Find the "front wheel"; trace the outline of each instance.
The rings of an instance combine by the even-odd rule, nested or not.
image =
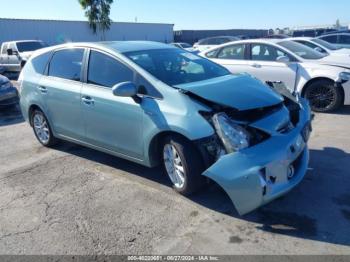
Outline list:
[[[203,170],[204,172],[204,167],[202,159],[198,151],[191,142],[181,137],[175,136],[165,138],[163,145],[163,152],[162,150],[163,162],[164,168],[167,175],[171,181],[173,185],[174,190],[183,195],[189,195],[197,190],[205,184],[205,179],[202,175]]]
[[[333,81],[322,80],[318,80],[308,86],[304,93],[304,97],[309,100],[310,104],[312,110],[316,112],[329,112],[333,111],[337,109],[342,105],[343,99],[343,95],[339,87],[336,86]]]
[[[50,126],[46,117],[43,112],[39,110],[35,110],[32,114],[31,117],[31,121],[33,128],[34,133],[39,142],[43,145],[48,147],[52,146],[56,144],[57,140],[53,135]]]

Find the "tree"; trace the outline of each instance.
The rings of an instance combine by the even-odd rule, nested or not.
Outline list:
[[[96,34],[98,30],[102,31],[103,40],[105,40],[105,31],[109,30],[111,25],[112,21],[109,16],[110,14],[110,7],[114,0],[78,0],[80,4],[85,11],[85,15],[88,19],[90,28],[92,29],[94,34]]]

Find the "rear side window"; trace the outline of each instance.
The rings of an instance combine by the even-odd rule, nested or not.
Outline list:
[[[50,52],[39,55],[31,60],[31,61],[34,71],[39,74],[44,74],[48,61],[51,56],[51,52]]]
[[[119,83],[128,81],[133,82],[134,74],[132,70],[115,59],[109,56],[96,51],[91,51],[90,54],[88,72],[88,83],[102,86],[106,87],[110,87],[110,88]]]
[[[350,35],[340,35],[339,42],[341,44],[350,44]]]
[[[337,43],[337,35],[328,35],[330,36],[325,36],[320,39],[322,39],[330,43]]]
[[[84,53],[84,49],[67,49],[63,50],[60,50],[54,53],[49,66],[49,71],[48,75],[50,76],[57,77],[70,80],[80,81],[81,70],[83,57]]]
[[[220,53],[218,54],[218,58],[221,59],[231,59],[240,60],[244,60],[245,49],[245,45],[241,44],[237,45],[235,45],[227,46],[221,49]]]

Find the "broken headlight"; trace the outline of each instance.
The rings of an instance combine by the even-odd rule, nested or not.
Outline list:
[[[228,153],[232,153],[243,149],[249,147],[250,141],[250,135],[248,131],[233,121],[228,117],[226,113],[217,113],[212,118],[216,131],[222,142],[227,152]]]

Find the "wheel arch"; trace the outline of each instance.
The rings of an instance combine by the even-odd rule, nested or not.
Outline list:
[[[33,104],[29,107],[28,111],[28,115],[29,123],[32,127],[33,125],[32,120],[31,118],[32,114],[35,110],[39,110],[43,112],[42,108],[38,105],[37,104]]]
[[[340,84],[336,84],[338,83],[334,80],[330,78],[326,77],[318,77],[311,79],[305,83],[303,87],[302,88],[301,92],[301,96],[304,97],[305,92],[310,85],[315,82],[318,81],[322,80],[329,81],[335,84],[340,90],[342,94],[342,105],[344,105],[345,96],[345,92],[343,86]]]
[[[158,133],[151,138],[148,148],[149,164],[152,167],[157,166],[160,164],[161,154],[161,148],[160,148],[165,138],[169,136],[177,136],[185,139],[191,142],[193,142],[193,141],[183,134],[179,133],[180,132],[170,130],[166,130]]]

